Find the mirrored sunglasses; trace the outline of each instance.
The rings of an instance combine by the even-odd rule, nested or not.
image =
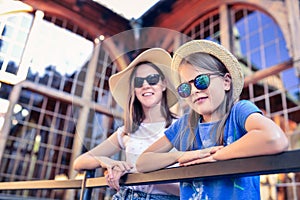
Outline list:
[[[145,79],[149,85],[155,85],[159,82],[160,78],[160,75],[158,74],[151,74],[144,78],[142,77],[135,77],[134,82],[134,87],[137,88],[141,88],[143,85]]]
[[[178,94],[183,98],[187,98],[191,93],[191,83],[194,83],[194,85],[197,89],[202,90],[204,90],[208,88],[210,84],[210,76],[215,75],[224,76],[224,74],[220,73],[211,73],[209,74],[201,74],[197,76],[196,76],[194,80],[190,80],[189,82],[185,82],[180,84],[177,89]]]

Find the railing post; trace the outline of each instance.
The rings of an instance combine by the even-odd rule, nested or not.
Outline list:
[[[92,191],[93,189],[92,187],[88,188],[86,188],[86,182],[87,178],[94,178],[95,176],[95,169],[93,170],[86,170],[84,173],[84,178],[82,182],[80,197],[80,200],[91,200]]]

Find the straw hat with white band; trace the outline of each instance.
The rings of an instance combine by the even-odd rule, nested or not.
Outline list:
[[[128,104],[129,95],[130,80],[130,76],[134,68],[138,63],[143,62],[150,62],[156,65],[161,70],[165,77],[167,84],[167,90],[166,88],[168,106],[171,107],[177,102],[176,90],[171,83],[171,67],[170,69],[171,61],[171,57],[169,53],[163,49],[159,48],[153,48],[147,50],[143,52],[134,59],[125,69],[118,73],[113,75],[109,79],[109,86],[113,97],[120,106],[124,109]]]
[[[173,82],[176,88],[181,83],[180,78],[178,72],[178,68],[181,63],[183,58],[187,57],[189,55],[196,53],[206,53],[212,55],[217,58],[222,62],[229,72],[231,76],[232,80],[233,90],[233,99],[236,100],[238,99],[242,91],[244,83],[244,78],[241,66],[237,59],[225,48],[223,46],[211,41],[207,40],[193,40],[186,43],[181,46],[175,51],[171,65]]]

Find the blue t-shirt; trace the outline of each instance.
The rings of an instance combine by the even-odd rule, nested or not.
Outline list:
[[[184,182],[180,182],[180,200],[186,200],[195,199],[200,200],[204,199],[213,200],[233,200],[240,199],[238,200],[247,199],[256,200],[260,199],[260,180],[259,176],[250,176],[246,177],[234,177],[214,179],[207,179]],[[181,151],[202,149],[218,145],[211,135],[214,134],[212,129],[217,122],[205,123],[198,123],[198,126],[193,136],[195,140],[194,144],[188,144],[188,136],[190,131],[187,126],[188,124],[188,115],[184,115],[169,127],[165,132],[166,137],[169,139],[176,149]],[[229,145],[240,138],[248,132],[245,129],[245,122],[248,116],[253,113],[261,113],[258,107],[248,100],[241,100],[234,105],[226,122],[224,133],[224,146]]]

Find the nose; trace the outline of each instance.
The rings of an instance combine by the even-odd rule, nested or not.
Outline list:
[[[191,95],[190,93],[191,97],[194,93],[197,93],[202,90],[197,89],[193,83],[191,83]]]
[[[142,87],[146,87],[150,86],[148,82],[145,80],[143,80],[143,82]]]

